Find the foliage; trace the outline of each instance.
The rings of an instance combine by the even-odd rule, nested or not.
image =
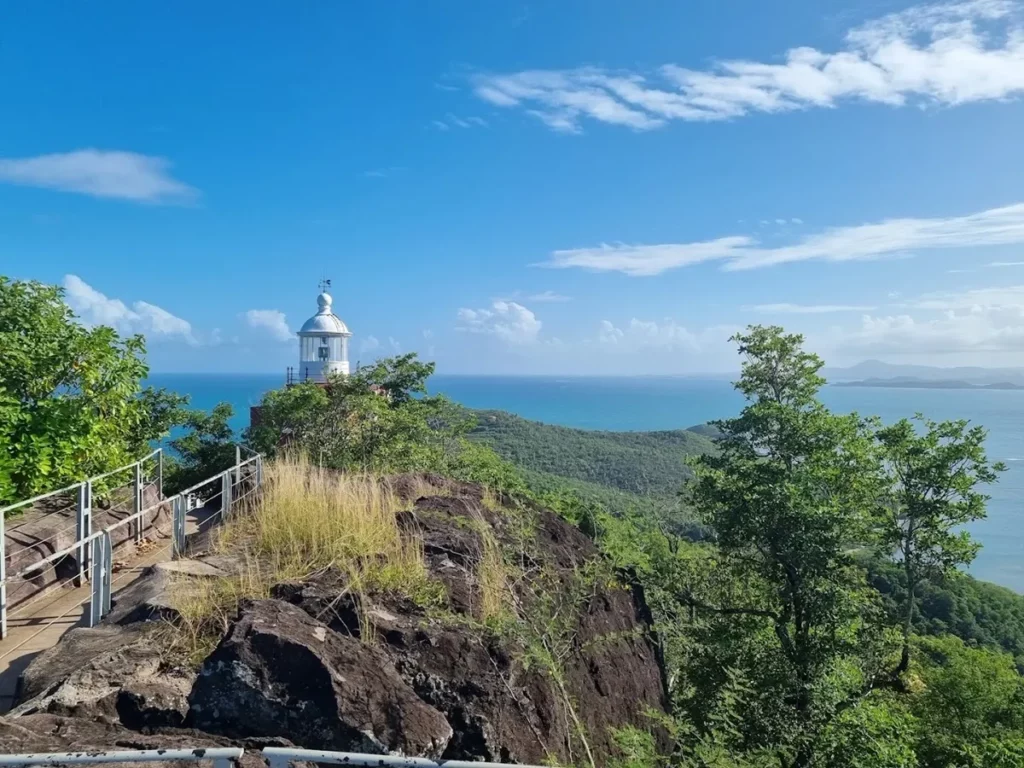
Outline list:
[[[896,564],[903,569],[904,604],[902,614],[902,649],[899,673],[909,668],[911,635],[919,584],[927,580],[941,580],[955,572],[957,566],[971,563],[979,547],[961,526],[985,517],[985,507],[988,497],[976,490],[978,484],[994,482],[998,472],[1006,468],[1001,464],[990,464],[984,452],[985,429],[978,427],[968,428],[968,421],[934,422],[919,416],[918,420],[923,428],[920,432],[906,419],[876,431],[888,485],[880,516],[879,544],[886,551],[894,552]]]
[[[744,627],[745,636],[729,656],[741,668],[744,684],[755,686],[745,705],[743,743],[778,748],[793,767],[812,765],[821,732],[870,689],[883,673],[885,648],[874,599],[848,552],[850,543],[864,540],[871,533],[871,515],[878,493],[871,435],[865,422],[855,415],[834,415],[817,401],[822,360],[802,350],[802,337],[774,328],[755,327],[735,337],[745,361],[737,387],[749,401],[738,418],[717,422],[719,454],[700,458],[690,496],[717,534],[719,557],[715,568],[730,575],[740,589],[737,598],[726,603],[693,602],[701,609]],[[765,707],[766,696],[776,703]]]
[[[54,489],[135,461],[178,420],[185,398],[162,390],[140,387],[148,371],[144,361],[145,347],[142,336],[122,338],[110,327],[87,328],[78,323],[63,299],[63,289],[34,282],[13,281],[0,275],[0,443],[5,447],[0,456],[0,502],[9,502]]]
[[[957,572],[946,576],[940,581],[927,581],[918,586],[917,605],[913,618],[913,632],[920,635],[935,635],[952,634],[969,644],[1005,650],[1015,657],[1019,668],[1024,666],[1024,597],[1004,587],[978,580],[967,574]],[[900,615],[900,608],[906,605],[905,575],[903,569],[890,560],[874,555],[861,560],[868,571],[870,584],[879,591],[888,610],[894,615]]]
[[[430,471],[477,482],[506,493],[523,495],[529,492],[519,472],[485,446],[467,441],[466,436],[476,423],[472,413],[442,396],[425,396],[426,382],[435,366],[418,361],[413,353],[380,361],[348,377],[332,379],[326,387],[305,383],[268,393],[261,403],[258,422],[249,428],[245,436],[252,447],[271,458],[285,450],[300,451],[321,466],[360,472],[383,473]]]
[[[591,431],[544,424],[526,420],[505,411],[476,411],[477,423],[471,438],[491,446],[499,455],[524,469],[575,479],[641,496],[674,497],[693,473],[685,461],[691,456],[714,451],[714,446],[707,438],[687,430],[636,432]]]
[[[921,651],[918,663],[911,669],[920,679],[920,690],[911,697],[911,709],[920,722],[917,750],[921,766],[968,766],[972,768],[991,768],[995,766],[1018,766],[1024,764],[1024,682],[1017,672],[1009,655],[997,651],[967,648],[959,639],[951,637],[921,638],[916,644]]]
[[[236,456],[234,433],[229,424],[234,412],[230,404],[222,401],[209,413],[197,410],[190,411],[185,414],[183,425],[189,432],[169,442],[176,456],[165,462],[165,489],[168,495],[173,495],[221,472],[234,465]]]

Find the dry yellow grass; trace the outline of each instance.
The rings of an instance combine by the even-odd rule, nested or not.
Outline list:
[[[429,576],[419,542],[401,535],[395,515],[405,505],[374,477],[339,473],[322,469],[298,455],[267,464],[263,494],[250,511],[230,518],[218,534],[216,548],[242,558],[246,566],[241,576],[219,579],[188,579],[175,589],[175,606],[180,614],[183,634],[195,649],[201,647],[201,638],[223,631],[224,622],[233,615],[240,600],[249,597],[267,597],[272,586],[283,581],[300,580],[332,567],[346,573],[349,589],[360,594],[371,590],[399,592],[425,604],[443,601],[443,587]]]
[[[482,555],[478,569],[478,580],[481,591],[481,616],[485,623],[501,621],[506,615],[508,604],[509,588],[506,567],[502,550],[489,528],[481,532],[483,544]]]

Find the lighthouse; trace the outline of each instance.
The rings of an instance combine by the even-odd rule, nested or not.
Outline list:
[[[348,339],[352,335],[345,323],[333,312],[332,306],[333,300],[327,290],[330,286],[329,279],[321,282],[321,292],[317,297],[318,311],[304,323],[298,333],[300,349],[299,365],[294,379],[300,381],[311,381],[324,384],[332,375],[348,375],[350,371],[348,356]]]

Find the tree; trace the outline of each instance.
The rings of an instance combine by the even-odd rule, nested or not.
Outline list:
[[[1024,765],[1024,681],[1015,669],[1012,657],[999,651],[970,648],[957,638],[947,636],[936,638],[921,638],[915,642],[919,652],[910,670],[917,683],[909,703],[912,711],[919,721],[917,751],[921,765],[928,767],[964,766],[968,768],[1009,768]]]
[[[231,404],[222,401],[209,413],[198,410],[189,411],[185,416],[183,425],[189,432],[169,442],[177,457],[167,463],[166,472],[167,480],[165,484],[167,493],[171,495],[224,471],[235,464],[235,446],[234,433],[228,422],[234,413]]]
[[[141,382],[149,371],[144,361],[145,345],[142,336],[122,338],[110,327],[87,328],[77,322],[71,309],[63,302],[63,289],[34,282],[13,281],[0,275],[0,443],[5,447],[0,456],[0,502],[8,502],[57,488],[135,461],[153,440],[160,439],[177,419],[186,398],[162,390],[142,389]]]
[[[267,394],[261,404],[259,421],[245,434],[252,447],[271,456],[283,447],[305,452],[314,463],[338,469],[379,473],[413,471],[431,471],[455,473],[464,469],[468,458],[477,456],[464,437],[476,423],[471,413],[444,397],[426,395],[426,382],[435,365],[418,361],[414,353],[382,360],[347,377],[334,377],[324,386],[306,383]]]
[[[884,678],[885,647],[877,603],[850,555],[851,546],[868,539],[879,488],[870,426],[856,415],[834,415],[815,398],[824,381],[818,374],[823,361],[802,349],[802,336],[785,334],[779,327],[753,327],[734,337],[745,360],[737,387],[749,401],[738,418],[717,422],[719,455],[699,457],[695,465],[697,476],[690,489],[691,500],[717,535],[719,568],[734,586],[716,591],[720,600],[734,594],[734,602],[709,603],[685,589],[681,599],[714,618],[713,626],[721,637],[742,624],[746,639],[725,655],[741,672],[744,685],[755,689],[741,719],[744,745],[777,747],[783,764],[799,768],[813,764],[821,733],[843,712],[856,704]],[[724,669],[711,680],[723,679]]]
[[[994,482],[1005,465],[989,462],[984,451],[985,430],[980,427],[969,428],[966,420],[937,423],[918,415],[916,419],[924,429],[920,432],[911,421],[904,419],[875,433],[881,447],[887,479],[886,493],[880,516],[881,545],[902,568],[906,589],[903,606],[901,658],[897,672],[903,674],[910,665],[911,639],[918,588],[926,580],[940,582],[955,572],[957,566],[970,564],[979,547],[961,527],[967,523],[985,518],[987,497],[976,489],[981,484]]]

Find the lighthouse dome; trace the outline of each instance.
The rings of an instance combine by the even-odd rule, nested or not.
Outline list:
[[[329,293],[323,292],[317,296],[318,310],[317,314],[308,319],[301,328],[299,334],[341,334],[350,335],[350,331],[345,323],[333,313],[332,308],[333,300]]]

